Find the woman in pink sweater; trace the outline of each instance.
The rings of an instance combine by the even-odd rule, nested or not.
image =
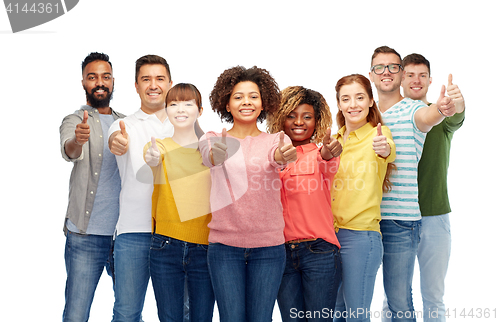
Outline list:
[[[330,109],[323,96],[317,92],[297,85],[283,89],[280,109],[267,117],[269,133],[285,132],[290,138],[297,151],[297,161],[288,164],[280,174],[282,184],[281,195],[285,224],[286,265],[278,296],[278,301],[283,321],[332,321],[341,275],[340,245],[335,234],[334,221],[331,209],[330,188],[338,169],[342,148],[341,144],[330,136],[332,120]],[[309,317],[306,319],[296,319],[301,316]],[[324,143],[319,148],[317,143]]]
[[[274,79],[266,70],[255,67],[249,69],[239,66],[224,71],[218,79],[210,96],[211,107],[220,115],[221,120],[234,124],[230,130],[220,133],[208,132],[200,140],[200,149],[204,164],[210,168],[212,180],[211,194],[210,198],[212,214],[210,225],[208,257],[209,268],[221,322],[256,321],[271,321],[273,310],[284,268],[285,260],[283,211],[280,200],[280,184],[279,172],[287,163],[295,160],[296,152],[288,137],[284,133],[270,134],[260,131],[256,123],[265,119],[267,113],[272,112],[278,108],[280,100],[279,89]]]

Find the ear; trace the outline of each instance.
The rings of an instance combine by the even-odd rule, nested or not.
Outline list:
[[[199,109],[199,113],[198,117],[200,117],[203,113],[203,107],[200,106]]]
[[[429,77],[429,85],[432,84],[432,77]]]
[[[402,81],[405,80],[406,72],[407,71],[403,70],[402,77]]]
[[[137,92],[139,95],[139,87],[137,82],[135,82],[136,93]]]

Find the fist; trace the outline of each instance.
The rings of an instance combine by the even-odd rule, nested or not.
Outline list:
[[[341,153],[343,150],[342,146],[339,141],[332,137],[331,134],[331,129],[327,129],[325,136],[323,140],[322,157],[326,160],[330,160],[331,158],[338,157]]]
[[[282,130],[279,135],[280,136],[280,140],[277,148],[275,154],[275,161],[280,164],[286,164],[290,162],[294,162],[297,158],[297,154],[296,149],[291,143],[286,145],[285,146],[284,137],[284,133]]]
[[[381,125],[380,122],[377,126],[377,134],[373,139],[373,149],[377,155],[378,155],[383,158],[387,158],[390,154],[391,150],[390,146],[387,141],[387,139],[383,134],[381,129]]]
[[[156,139],[153,137],[151,137],[151,145],[147,151],[144,157],[146,164],[147,164],[151,167],[155,167],[159,165],[160,161],[161,154],[158,148],[156,143]]]
[[[226,141],[227,132],[225,128],[222,131],[222,136],[220,141],[219,142],[215,142],[211,150],[212,156],[213,165],[217,166],[221,164],[225,161],[226,157],[227,144]]]
[[[124,121],[119,121],[120,127],[120,131],[116,131],[118,132],[112,137],[110,142],[109,144],[110,152],[118,156],[120,156],[124,154],[128,151],[129,144],[129,140]]]
[[[84,114],[83,119],[81,123],[77,124],[75,131],[75,140],[77,144],[81,146],[85,144],[89,139],[90,133],[90,128],[88,124],[87,125],[88,116],[88,112],[84,110]]]

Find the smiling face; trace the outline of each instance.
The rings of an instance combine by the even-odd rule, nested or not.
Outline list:
[[[369,113],[369,109],[373,106],[373,99],[370,99],[364,87],[355,81],[354,83],[342,86],[339,91],[339,101],[338,106],[342,113],[345,119],[345,124],[349,131],[354,131],[367,123],[367,117]]]
[[[430,76],[428,67],[423,64],[414,65],[416,64],[405,65],[405,69],[401,86],[403,87],[404,95],[406,97],[408,97],[414,100],[421,100],[427,103],[426,95],[429,87],[432,82],[432,78]]]
[[[86,92],[87,104],[95,108],[109,107],[109,104],[112,97],[114,81],[112,74],[112,70],[111,65],[107,62],[98,60],[89,63],[85,66],[82,77],[82,84]]]
[[[249,81],[244,81],[235,85],[232,92],[228,103],[226,107],[227,111],[231,113],[235,125],[240,124],[247,124],[256,123],[258,117],[263,109],[260,91],[256,83]]]
[[[149,64],[141,66],[136,83],[136,90],[140,97],[141,101],[141,109],[145,112],[149,114],[156,112],[165,107],[165,99],[168,92],[172,85],[172,81],[170,81],[166,68],[160,64]]]
[[[389,72],[389,68],[385,68],[382,74],[378,75],[373,72],[369,73],[370,78],[379,92],[380,93],[388,93],[397,91],[399,92],[403,73],[400,69],[399,73],[393,74]],[[401,64],[401,60],[396,54],[390,53],[379,53],[372,61],[372,66],[379,65]]]
[[[187,101],[172,101],[167,104],[166,110],[168,118],[174,127],[174,129],[185,128],[193,128],[196,121],[203,111],[202,107],[198,107],[194,99]]]
[[[315,113],[313,106],[309,104],[301,104],[294,109],[291,113],[287,115],[284,124],[284,131],[290,138],[294,146],[297,146],[310,143],[310,139],[314,133],[316,124]]]

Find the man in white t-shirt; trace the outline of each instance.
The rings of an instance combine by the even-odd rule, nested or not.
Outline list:
[[[385,124],[391,130],[397,153],[395,163],[398,169],[390,178],[393,185],[392,190],[384,194],[381,205],[381,217],[380,227],[383,238],[384,251],[383,260],[383,280],[389,312],[385,307],[382,321],[416,321],[412,299],[412,284],[414,265],[418,247],[421,223],[421,217],[418,200],[417,170],[425,139],[425,134],[446,117],[455,115],[455,107],[453,102],[449,97],[445,97],[446,89],[443,85],[440,96],[436,103],[428,106],[422,102],[403,97],[400,92],[400,88],[403,75],[401,56],[393,49],[385,46],[375,49],[372,59],[370,74],[370,78],[377,90],[379,99],[378,106]]]
[[[136,81],[135,86],[141,100],[141,107],[137,112],[123,119],[112,124],[108,133],[108,140],[110,151],[115,154],[121,178],[120,211],[117,225],[114,254],[116,279],[115,286],[115,302],[113,312],[113,322],[130,321],[136,322],[140,321],[146,292],[150,276],[149,269],[149,254],[151,239],[151,215],[153,184],[153,176],[151,170],[145,163],[143,157],[143,148],[150,141],[152,136],[158,138],[172,137],[173,127],[167,118],[165,107],[165,98],[172,85],[169,66],[164,58],[154,55],[146,55],[136,60]]]

